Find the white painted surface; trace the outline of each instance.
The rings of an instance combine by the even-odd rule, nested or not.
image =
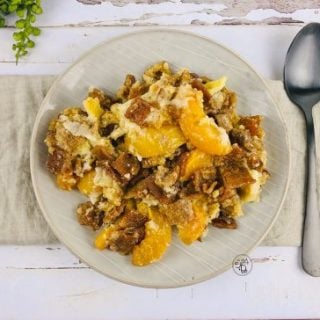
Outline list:
[[[300,252],[299,248],[275,247],[260,247],[250,254],[254,261],[252,273],[243,277],[238,276],[231,270],[211,280],[191,287],[167,290],[142,289],[129,286],[111,280],[97,273],[81,263],[61,245],[54,246],[0,246],[0,319],[185,319],[276,318],[320,318],[320,278],[313,278],[304,273],[300,265]],[[118,7],[107,4],[100,6],[84,6],[74,1],[50,0],[45,2],[45,13],[38,21],[43,27],[43,33],[37,40],[37,46],[32,53],[16,67],[11,50],[11,35],[13,29],[0,30],[0,74],[59,74],[73,62],[79,55],[98,43],[120,34],[139,29],[123,27],[100,27],[103,26],[148,24],[153,23],[164,25],[181,25],[181,29],[188,30],[211,38],[226,45],[244,57],[265,77],[280,79],[286,50],[299,27],[289,26],[234,26],[226,27],[212,26],[202,27],[189,25],[203,22],[210,24],[219,22],[219,10],[223,9],[221,5],[207,4],[181,4],[179,0],[157,5],[130,5]],[[245,14],[245,19],[265,23],[265,19],[276,16],[293,19],[299,18],[304,22],[319,20],[319,10],[303,9],[288,13],[273,12],[267,9],[257,9]],[[170,15],[174,8],[176,15]]]
[[[280,0],[274,1],[249,0],[243,1],[229,0],[225,1],[178,0],[157,1],[149,0],[139,0],[133,1],[119,0],[105,1],[100,5],[82,5],[79,0],[43,0],[44,14],[38,18],[39,25],[44,26],[118,26],[161,25],[187,25],[240,24],[300,24],[315,21],[320,19],[319,5],[319,0],[310,0],[305,2]]]
[[[144,29],[141,27],[128,27],[70,28],[66,27],[60,28],[54,27],[44,29],[42,35],[37,38],[37,45],[33,52],[20,62],[18,66],[15,65],[15,60],[11,50],[11,35],[9,30],[0,30],[0,39],[5,39],[1,45],[0,64],[0,70],[1,74],[59,74],[73,62],[83,53],[101,42],[125,33]],[[295,26],[199,26],[174,27],[174,28],[193,32],[212,39],[225,45],[239,54],[249,62],[259,73],[268,78],[277,79],[281,79],[285,54],[293,38],[300,28]]]
[[[282,248],[259,247],[250,255],[254,262],[252,271],[246,276],[238,276],[231,270],[207,282],[185,288],[161,290],[137,288],[119,283],[104,277],[82,264],[64,248],[60,246],[37,246],[21,247],[7,246],[0,249],[0,276],[1,292],[0,307],[2,319],[115,319],[219,319],[242,318],[315,318],[320,316],[319,301],[320,281],[305,274],[301,269],[299,261],[299,249],[290,247]]]

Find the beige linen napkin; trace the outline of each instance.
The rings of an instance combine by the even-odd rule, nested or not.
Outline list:
[[[0,76],[0,200],[0,243],[21,244],[25,244],[46,243],[55,241],[55,237],[44,219],[38,206],[33,192],[30,173],[29,158],[29,150],[31,133],[36,115],[40,105],[54,78],[53,76]]]
[[[0,196],[0,243],[15,244],[43,244],[57,241],[44,219],[37,204],[32,188],[29,166],[29,145],[33,124],[39,107],[47,91],[54,80],[54,76],[0,76]],[[305,126],[302,113],[288,99],[283,88],[282,82],[269,80],[268,83],[276,101],[283,115],[286,123],[291,144],[292,169],[290,186],[281,212],[275,224],[261,245],[296,246],[301,245],[301,239],[304,208],[305,149]]]

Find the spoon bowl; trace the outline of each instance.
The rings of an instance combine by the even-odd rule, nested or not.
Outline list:
[[[306,207],[303,240],[302,257],[302,264],[306,272],[313,276],[320,276],[320,216],[317,198],[316,186],[317,184],[316,175],[315,151],[313,117],[312,112],[314,105],[320,101],[320,23],[312,23],[307,25],[297,34],[288,50],[285,62],[284,73],[284,83],[285,89],[291,101],[303,110],[306,119],[307,137],[307,157],[306,176],[307,178]]]
[[[320,100],[320,23],[311,23],[304,27],[296,36],[290,46],[286,58],[284,72],[284,80],[285,88],[290,99],[293,102],[304,110],[304,112],[311,112],[312,107]]]

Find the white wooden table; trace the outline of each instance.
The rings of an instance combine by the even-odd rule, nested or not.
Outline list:
[[[47,246],[10,246],[0,246],[0,319],[178,319],[283,318],[320,318],[320,278],[312,278],[303,272],[300,261],[300,249],[295,247],[258,247],[250,255],[254,262],[252,273],[242,277],[238,276],[231,270],[209,281],[186,288],[163,290],[137,288],[119,283],[97,273],[78,260],[63,245]],[[0,74],[59,74],[84,52],[99,42],[133,30],[159,25],[188,30],[211,38],[229,47],[244,57],[264,76],[274,79],[281,79],[285,53],[292,39],[303,23],[320,20],[320,2],[276,1],[269,5],[267,1],[245,1],[245,5],[238,1],[205,1],[187,0],[139,1],[144,4],[137,4],[129,0],[116,0],[95,5],[85,5],[81,3],[99,3],[95,0],[48,0],[43,3],[45,13],[38,19],[44,33],[38,38],[35,50],[16,67],[11,50],[11,34],[14,28],[0,29]]]

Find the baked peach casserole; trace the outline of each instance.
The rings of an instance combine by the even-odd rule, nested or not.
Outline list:
[[[97,249],[108,249],[125,255],[132,254],[132,264],[139,266],[147,265],[160,259],[170,245],[173,229],[177,232],[179,239],[188,246],[195,241],[204,239],[209,225],[219,228],[233,229],[237,227],[236,218],[243,214],[242,203],[259,201],[261,187],[269,176],[266,170],[266,153],[263,146],[264,131],[261,126],[262,116],[241,116],[236,113],[237,98],[235,93],[226,88],[226,77],[214,80],[192,73],[187,68],[174,73],[166,62],[160,62],[146,69],[140,81],[129,73],[114,98],[93,87],[83,102],[83,107],[71,107],[64,110],[50,124],[45,142],[49,153],[47,164],[49,171],[55,175],[58,187],[64,190],[78,189],[89,200],[78,205],[76,212],[79,223],[96,231],[94,244]]]

